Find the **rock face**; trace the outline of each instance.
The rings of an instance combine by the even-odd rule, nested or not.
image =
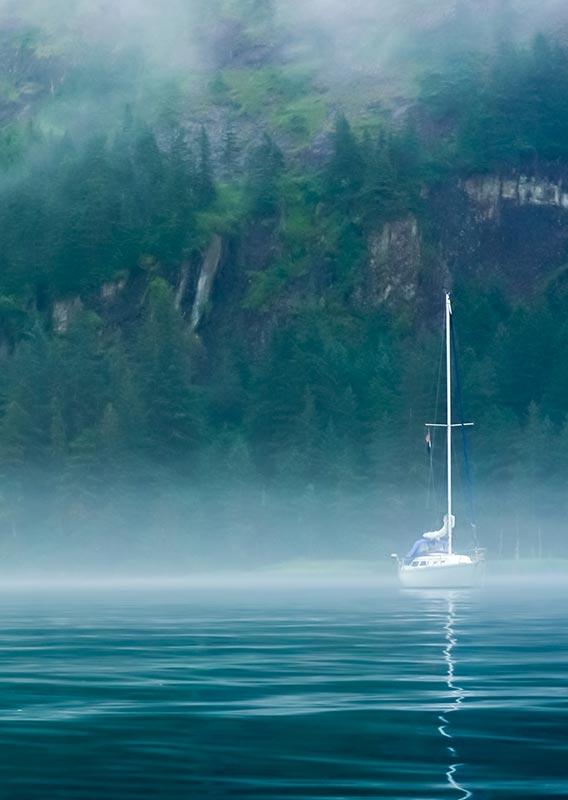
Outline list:
[[[368,308],[386,305],[399,310],[408,309],[414,314],[424,313],[443,289],[452,287],[455,282],[472,281],[502,288],[508,295],[519,300],[528,300],[568,259],[568,180],[522,175],[490,175],[477,176],[439,188],[425,199],[424,213],[419,220],[413,216],[390,222],[369,237],[367,271],[355,298],[359,305]]]
[[[395,305],[405,304],[413,301],[416,295],[421,262],[421,250],[419,230],[416,218],[411,216],[403,219],[386,223],[381,231],[371,236],[369,242],[369,251],[368,272],[364,290],[365,296],[360,298],[364,304],[375,306],[388,302]]]
[[[259,40],[251,36],[243,22],[233,17],[227,17],[221,21],[209,34],[211,45],[208,55],[216,69],[231,67],[261,66],[270,62],[275,54],[275,43],[268,40]]]
[[[60,335],[65,334],[68,330],[70,324],[83,307],[82,301],[78,296],[72,299],[56,301],[53,306],[52,313],[52,321],[54,332]]]
[[[555,181],[543,178],[531,177],[523,175],[505,178],[498,176],[488,175],[468,179],[462,183],[463,189],[473,202],[480,221],[500,220],[501,211],[506,204],[511,203],[517,206],[538,206],[568,210],[568,185],[561,180]]]
[[[105,303],[115,303],[120,296],[120,295],[124,290],[126,286],[126,279],[121,279],[116,281],[103,284],[101,288],[101,300]]]
[[[437,189],[426,199],[432,241],[441,261],[447,264],[448,271],[455,279],[485,283],[502,288],[508,295],[519,300],[529,299],[558,268],[566,263],[568,248],[568,185],[561,179],[554,180],[548,177],[520,175],[483,175]]]
[[[502,289],[514,301],[528,302],[568,259],[568,186],[559,179],[510,174],[506,176],[487,175],[449,182],[424,196],[421,212],[379,225],[367,238],[366,258],[354,277],[354,285],[347,301],[363,312],[384,308],[419,323],[426,322],[439,305],[443,290],[463,287],[469,283]],[[248,286],[247,275],[267,269],[278,254],[277,230],[263,227],[254,229],[226,244],[222,271],[218,272],[221,256],[221,245],[218,239],[213,240],[201,266],[198,286],[194,296],[191,324],[193,329],[198,328],[211,351],[231,337],[237,337],[247,351],[259,354],[269,345],[272,333],[300,308],[323,302],[333,279],[327,272],[325,260],[312,262],[308,271],[290,282],[278,295],[270,307],[248,308],[242,305]],[[204,309],[211,310],[204,321]]]
[[[33,108],[49,94],[53,94],[55,87],[64,80],[65,66],[62,58],[50,53],[48,48],[38,53],[33,45],[33,38],[30,34],[29,26],[17,17],[6,17],[0,8],[0,72],[6,84],[0,96],[0,123],[7,124],[20,115],[29,116]]]
[[[204,258],[199,277],[191,315],[191,326],[192,330],[196,330],[202,319],[205,310],[209,302],[215,279],[221,262],[223,243],[222,238],[218,235],[214,235]]]
[[[451,182],[437,188],[424,197],[421,211],[380,225],[367,237],[365,262],[358,268],[346,302],[364,312],[385,307],[416,321],[426,320],[438,305],[442,290],[469,283],[502,289],[512,300],[529,302],[568,261],[568,184],[565,179],[512,174],[504,176],[484,175]],[[211,354],[236,337],[248,353],[261,354],[269,344],[273,332],[300,309],[322,304],[335,279],[328,271],[326,261],[315,257],[306,271],[295,276],[277,292],[269,306],[250,307],[244,303],[253,273],[265,273],[282,255],[277,223],[272,226],[259,225],[232,236],[213,235],[205,252],[181,265],[173,288],[176,307],[187,319],[192,331],[197,331]],[[95,297],[82,299],[109,323],[117,325],[127,324],[135,318],[143,304],[149,275],[141,272],[102,286]],[[52,311],[53,330],[63,335],[83,305],[79,297],[55,302]]]

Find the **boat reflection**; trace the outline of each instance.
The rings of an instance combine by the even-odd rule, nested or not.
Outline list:
[[[449,784],[451,788],[461,793],[459,800],[466,800],[473,796],[471,792],[458,782],[459,768],[464,765],[459,762],[459,757],[455,744],[455,737],[452,731],[452,723],[456,720],[453,716],[459,711],[467,695],[466,691],[456,683],[455,674],[456,659],[454,651],[458,642],[455,631],[455,622],[456,592],[449,592],[446,599],[447,603],[447,614],[444,626],[445,638],[445,646],[443,652],[447,668],[446,681],[449,695],[450,703],[446,711],[438,718],[441,723],[438,728],[439,733],[447,740],[447,750],[450,757],[450,761],[446,775]]]

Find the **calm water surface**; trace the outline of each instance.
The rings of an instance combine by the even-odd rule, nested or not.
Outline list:
[[[568,798],[568,590],[529,587],[519,591],[441,592],[404,593],[396,589],[234,592],[220,597],[217,592],[99,596],[75,594],[26,597],[21,593],[0,595],[0,797],[4,800],[60,798],[127,800],[154,798],[430,798]]]

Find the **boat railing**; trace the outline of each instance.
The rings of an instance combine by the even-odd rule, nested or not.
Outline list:
[[[484,561],[486,557],[486,552],[487,552],[486,548],[475,547],[466,552],[473,560],[480,561]]]

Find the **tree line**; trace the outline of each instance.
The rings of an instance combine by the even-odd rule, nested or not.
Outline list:
[[[46,138],[30,126],[19,131],[25,146],[6,145],[0,216],[0,324],[3,352],[0,388],[1,526],[6,556],[75,552],[94,562],[113,553],[122,564],[154,554],[157,542],[183,565],[200,564],[220,551],[228,558],[245,563],[292,556],[381,554],[437,522],[442,509],[440,441],[434,441],[434,478],[430,477],[422,424],[435,412],[441,331],[436,314],[426,323],[415,313],[357,303],[370,235],[384,223],[411,213],[427,219],[422,190],[445,175],[484,169],[506,169],[529,158],[564,163],[564,81],[568,90],[565,51],[539,38],[531,49],[504,53],[489,69],[474,63],[463,76],[450,70],[420,96],[420,114],[402,127],[381,123],[361,131],[338,116],[324,166],[314,170],[288,158],[267,133],[246,149],[231,126],[213,148],[205,128],[189,132],[174,124],[153,131],[127,111],[117,134],[79,146],[69,138]],[[478,423],[471,442],[485,543],[510,556],[520,540],[524,555],[534,555],[543,516],[555,518],[544,550],[561,550],[568,435],[566,420],[568,326],[562,321],[568,298],[562,271],[534,301],[520,305],[501,290],[455,280],[465,413]],[[196,337],[172,290],[182,263],[201,255],[213,231],[223,233],[235,251],[254,234],[271,244],[260,268],[234,260],[240,294],[228,306],[240,335],[244,320],[278,317],[262,350],[251,349],[245,337],[203,329]],[[120,326],[91,310],[100,286],[121,276],[143,280],[145,297]],[[53,327],[50,311],[56,298],[82,296],[85,305],[62,331]],[[451,136],[434,146],[424,137],[422,114],[437,122],[452,116]],[[467,109],[460,94],[465,84],[475,87]],[[464,489],[461,499],[465,519],[471,515]]]

